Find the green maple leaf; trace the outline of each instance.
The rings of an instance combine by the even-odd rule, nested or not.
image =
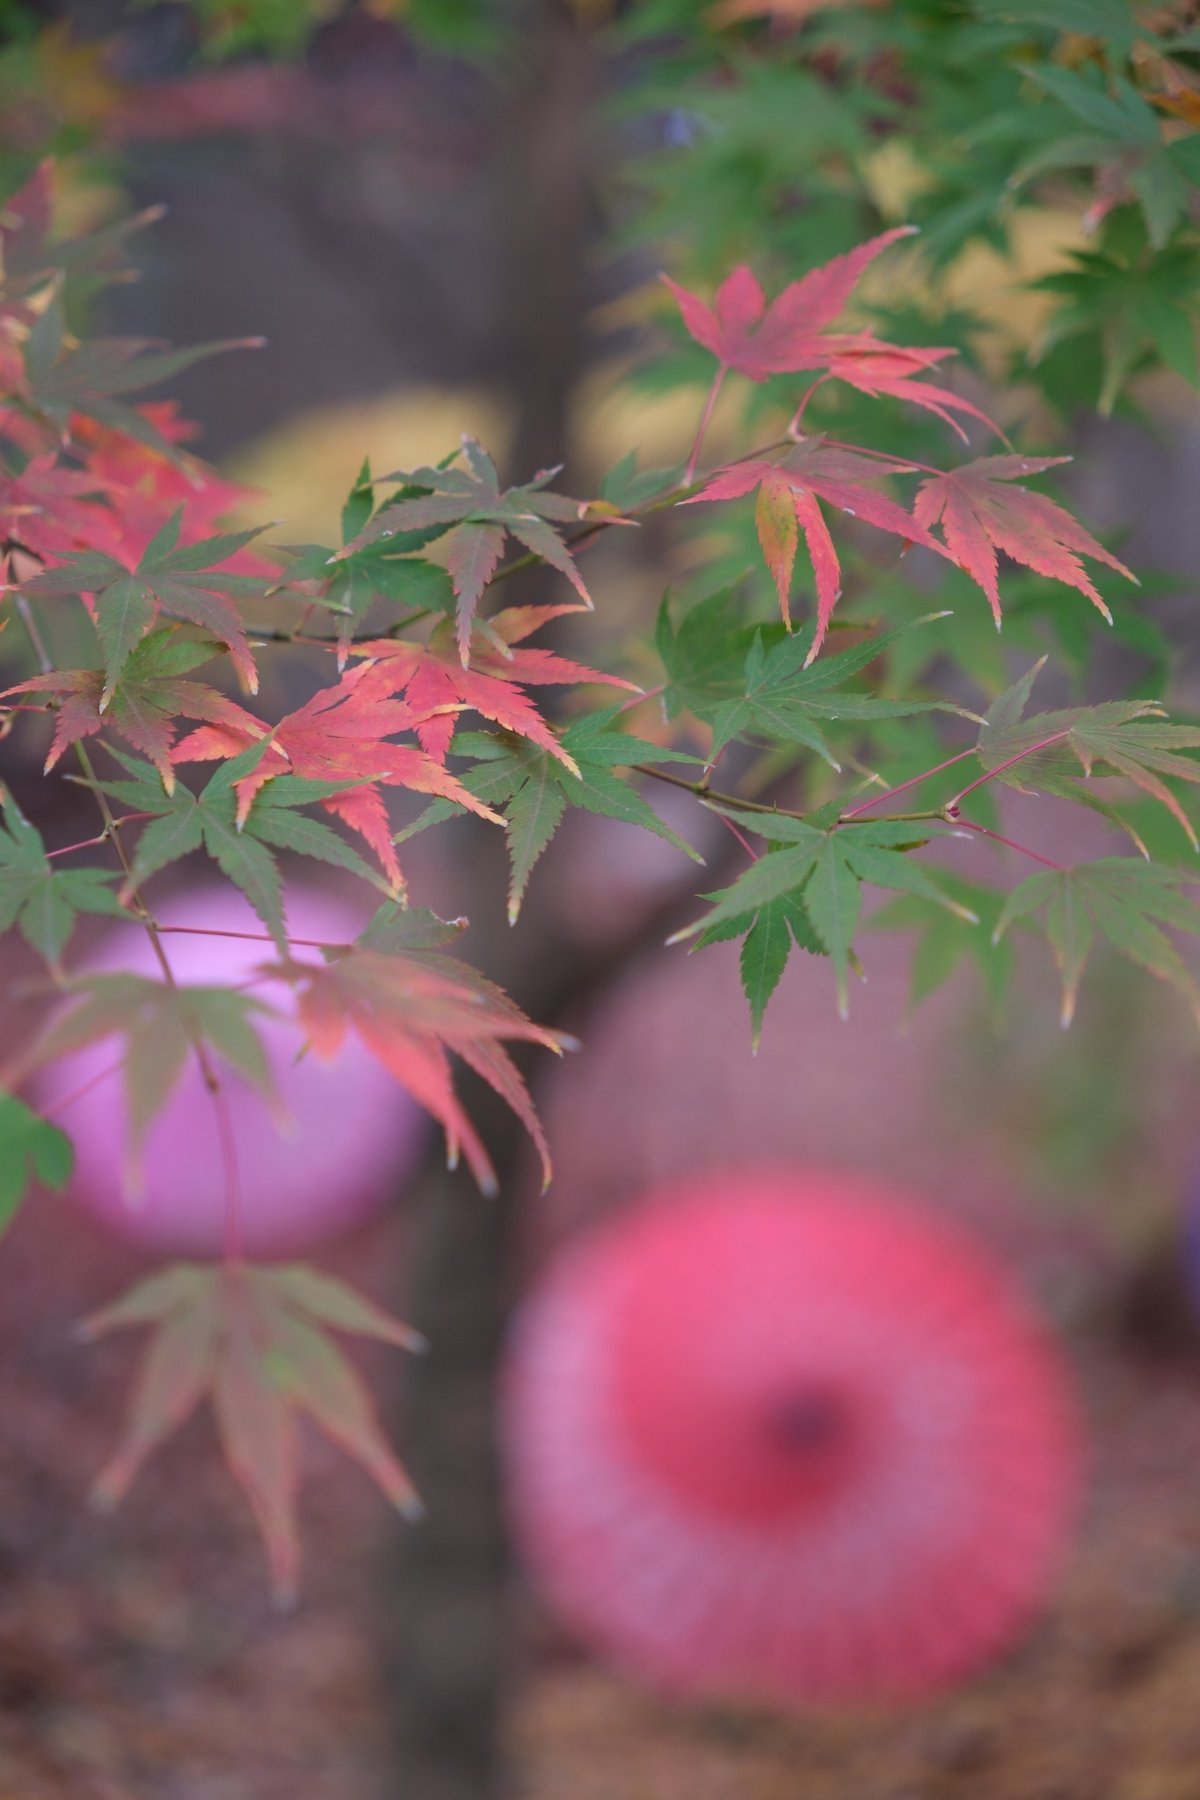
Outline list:
[[[674,935],[677,942],[797,893],[802,899],[805,914],[834,968],[840,1013],[846,1017],[848,976],[861,908],[861,887],[864,882],[918,894],[969,920],[973,915],[939,887],[924,869],[912,861],[909,852],[930,840],[934,827],[901,821],[820,825],[782,815],[722,807],[718,809],[737,824],[780,844],[756,860],[731,886],[706,896],[713,908],[701,919]]]
[[[937,711],[963,713],[964,709],[947,702],[891,699],[847,690],[846,684],[871,664],[883,651],[918,625],[943,615],[934,615],[877,635],[864,642],[805,666],[814,634],[811,624],[768,647],[761,632],[756,633],[745,660],[738,697],[692,708],[713,727],[713,756],[735,739],[750,736],[800,744],[814,751],[836,769],[840,768],[817,721],[869,722]]]
[[[992,704],[980,734],[978,749],[982,764],[1000,780],[1014,787],[1048,793],[1090,806],[1130,833],[1140,848],[1144,848],[1132,827],[1111,805],[1082,785],[1095,774],[1114,774],[1127,779],[1170,810],[1196,849],[1198,840],[1193,825],[1163,776],[1200,784],[1200,763],[1179,752],[1200,747],[1200,728],[1162,723],[1165,711],[1159,702],[1147,699],[1111,702],[1024,716],[1032,685],[1044,662],[1044,657]]]
[[[48,859],[41,834],[23,815],[10,795],[0,788],[3,822],[0,832],[0,932],[16,926],[29,944],[56,967],[80,912],[128,916],[109,886],[116,874],[96,869],[67,870]]]
[[[25,593],[36,598],[56,598],[89,593],[94,596],[97,629],[104,655],[105,679],[100,705],[106,708],[133,653],[162,610],[200,627],[227,646],[234,663],[252,692],[257,689],[257,675],[235,600],[263,594],[266,584],[257,578],[237,575],[216,567],[260,533],[261,528],[217,535],[193,544],[178,545],[183,509],[179,508],[151,539],[134,571],[100,552],[82,552],[64,559],[60,566],[45,570],[23,585]]]
[[[22,1202],[29,1185],[35,1178],[46,1186],[60,1191],[70,1178],[74,1164],[74,1153],[70,1140],[62,1131],[37,1115],[15,1096],[0,1091],[0,1233],[5,1230]]]
[[[510,922],[516,921],[532,868],[551,840],[569,806],[651,830],[698,863],[704,859],[661,819],[632,783],[616,772],[639,763],[695,762],[696,758],[629,735],[615,725],[621,709],[611,707],[568,726],[559,739],[575,768],[537,746],[507,734],[463,733],[453,739],[452,754],[477,757],[477,766],[463,777],[463,785],[477,798],[505,815],[511,867],[508,908]],[[447,801],[435,801],[396,841],[450,817],[460,810]]]
[[[158,771],[149,764],[112,750],[133,779],[101,782],[102,791],[134,811],[154,815],[138,839],[129,880],[134,888],[187,855],[203,849],[246,897],[282,949],[287,945],[282,883],[275,850],[291,851],[351,872],[385,893],[390,891],[378,873],[321,818],[302,813],[298,809],[347,790],[347,783],[313,781],[285,775],[272,778],[257,794],[242,825],[238,823],[237,783],[257,766],[270,744],[269,736],[221,766],[198,794],[179,784],[168,794]]]
[[[742,937],[739,971],[743,989],[751,1013],[752,1051],[756,1054],[759,1046],[766,1009],[783,975],[793,947],[814,955],[825,955],[825,948],[813,929],[800,892],[788,892],[753,911],[722,920],[698,934],[695,948]]]
[[[468,467],[421,468],[389,477],[421,491],[415,498],[398,497],[380,509],[339,556],[342,560],[400,532],[455,528],[449,555],[449,569],[457,602],[457,633],[461,660],[467,666],[472,624],[479,601],[499,562],[508,535],[566,577],[587,607],[592,603],[568,548],[552,525],[581,520],[588,504],[544,490],[557,470],[542,471],[529,482],[501,491],[494,463],[476,440],[465,436],[462,448]]]
[[[1062,1024],[1068,1026],[1074,1014],[1080,978],[1097,934],[1123,956],[1176,988],[1188,1000],[1200,1020],[1200,987],[1175,946],[1162,929],[1200,933],[1200,909],[1180,890],[1195,879],[1183,871],[1131,858],[1105,858],[1072,868],[1042,872],[1026,879],[1009,896],[992,934],[998,942],[1014,923],[1042,912],[1042,925],[1061,974],[1063,987]]]
[[[296,546],[288,570],[289,582],[314,581],[320,584],[318,603],[337,616],[339,656],[344,660],[354,633],[378,598],[392,601],[417,613],[452,609],[455,597],[447,570],[412,553],[449,531],[448,525],[435,525],[421,530],[391,531],[358,549],[347,549],[364,533],[375,509],[375,483],[368,460],[364,460],[342,510],[342,550],[334,551],[320,545]],[[384,504],[417,497],[425,490],[409,485]]]

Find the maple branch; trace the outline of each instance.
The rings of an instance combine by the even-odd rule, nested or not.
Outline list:
[[[718,367],[709,389],[681,485],[685,488],[692,483],[699,460],[705,436],[727,371],[723,364]]]
[[[183,925],[169,925],[156,923],[156,930],[160,933],[173,933],[271,943],[275,941],[270,933],[263,933]],[[294,937],[289,935],[287,941],[289,945],[322,949],[350,949],[352,945],[341,942]]]
[[[1069,727],[1031,745],[987,771],[949,800],[942,810],[946,818],[958,820],[960,804],[968,795],[1003,772],[1041,750],[1066,739],[1070,734]]]
[[[973,821],[955,818],[956,827],[988,838],[1010,849],[1017,851],[1055,871],[1061,871],[1068,867],[1023,844]]]
[[[127,1058],[123,1056],[115,1062],[109,1065],[98,1073],[94,1074],[64,1097],[56,1098],[41,1108],[43,1116],[49,1119],[53,1119],[100,1084],[110,1079],[124,1068]]]
[[[841,815],[839,822],[845,823],[879,804],[922,783],[939,773],[976,753],[977,747],[973,745],[918,775],[870,797],[865,801]]]
[[[81,850],[99,846],[112,841],[110,829],[107,825],[102,832],[90,838],[56,849],[45,851],[47,858],[51,859],[68,855]],[[133,812],[113,818],[112,830],[114,830],[128,823],[155,816],[146,812]]]

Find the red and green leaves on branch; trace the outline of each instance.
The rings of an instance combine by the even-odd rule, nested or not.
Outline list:
[[[462,733],[453,740],[450,753],[472,759],[474,766],[463,778],[463,785],[479,800],[502,812],[507,832],[510,863],[508,917],[515,924],[533,868],[552,839],[570,806],[650,830],[699,863],[700,855],[661,819],[640,792],[617,772],[642,765],[695,763],[697,759],[681,751],[635,737],[618,729],[619,707],[581,719],[564,730],[553,752],[506,735]],[[453,808],[437,801],[411,826],[409,834],[450,816]]]
[[[94,551],[74,555],[25,582],[24,593],[35,600],[87,596],[103,652],[105,677],[101,700],[107,705],[133,652],[163,611],[207,631],[227,647],[241,680],[253,693],[258,687],[257,671],[247,642],[244,622],[234,601],[262,595],[265,583],[259,578],[233,573],[218,566],[256,537],[261,528],[222,534],[191,544],[178,543],[183,513],[179,508],[153,538],[133,571],[113,558]]]
[[[65,868],[47,855],[42,835],[22,814],[10,794],[0,788],[0,932],[16,927],[27,942],[55,968],[71,936],[79,912],[126,915],[111,887],[117,876],[108,871],[89,867]]]
[[[564,1034],[533,1024],[500,989],[443,949],[466,923],[445,923],[426,911],[385,907],[349,951],[328,951],[326,967],[287,961],[267,968],[292,983],[297,993],[299,1016],[311,1052],[323,1060],[335,1055],[349,1032],[355,1032],[369,1051],[444,1128],[450,1165],[456,1166],[460,1150],[483,1191],[495,1193],[495,1174],[486,1150],[455,1093],[449,1054],[457,1055],[499,1094],[525,1125],[541,1156],[546,1182],[550,1177],[550,1153],[523,1078],[504,1047],[504,1040],[534,1043],[558,1052],[572,1043]]]
[[[527,483],[501,491],[493,460],[474,438],[463,437],[464,467],[421,468],[382,479],[402,481],[407,488],[422,490],[414,497],[397,499],[382,507],[340,555],[341,561],[400,532],[454,528],[447,562],[457,602],[457,642],[463,666],[469,662],[472,622],[485,588],[495,575],[508,536],[514,538],[526,551],[563,574],[589,609],[592,602],[569,549],[554,527],[582,520],[589,504],[546,490],[557,470],[542,471]]]
[[[0,700],[23,693],[48,695],[55,710],[55,728],[45,768],[48,774],[69,747],[106,729],[115,732],[154,764],[169,795],[174,791],[175,773],[171,758],[180,720],[237,724],[243,711],[208,684],[187,679],[191,671],[213,660],[222,646],[214,639],[194,636],[175,626],[152,632],[133,648],[111,693],[105,698],[106,675],[103,670],[66,669],[35,676],[1,693]]]
[[[394,892],[404,884],[381,786],[390,785],[444,798],[496,823],[498,818],[436,760],[418,747],[390,742],[397,733],[413,730],[429,716],[369,684],[370,666],[352,669],[271,728],[245,710],[230,705],[217,723],[199,727],[175,747],[175,763],[243,757],[258,748],[258,756],[247,766],[237,759],[235,825],[239,833],[252,826],[252,804],[262,789],[278,794],[303,792],[361,836],[374,852]],[[279,779],[286,775],[302,782],[324,784],[319,797],[314,789],[278,788]]]
[[[457,712],[468,709],[559,759],[569,769],[578,772],[572,758],[524,690],[529,686],[607,684],[637,692],[635,683],[579,664],[547,649],[525,645],[525,640],[551,621],[580,610],[573,606],[508,607],[473,629],[467,662],[461,662],[450,623],[436,625],[426,643],[390,638],[364,641],[356,645],[356,654],[373,659],[374,666],[362,682],[367,691],[404,696],[418,717],[415,731],[424,750],[443,761],[453,738]]]
[[[421,1506],[406,1473],[387,1443],[364,1381],[330,1333],[343,1331],[414,1351],[423,1348],[421,1337],[342,1283],[303,1266],[260,1267],[177,1265],[155,1273],[83,1323],[81,1334],[90,1341],[118,1328],[148,1327],[152,1334],[141,1364],[121,1443],[95,1484],[94,1503],[105,1511],[118,1504],[149,1455],[208,1397],[213,1407],[223,1457],[250,1504],[267,1550],[277,1604],[290,1604],[296,1596],[300,1562],[297,1511],[299,1421],[304,1416],[367,1471],[393,1505],[410,1518],[420,1517]]]
[[[132,892],[167,867],[196,852],[205,852],[246,897],[281,949],[286,941],[285,899],[277,852],[291,852],[346,871],[389,893],[392,888],[330,825],[300,810],[312,804],[325,806],[340,793],[340,785],[287,775],[271,780],[262,793],[243,794],[243,783],[252,779],[270,747],[262,738],[215,773],[198,794],[178,782],[168,793],[156,768],[113,750],[130,779],[105,781],[100,786],[109,799],[152,821],[140,830],[127,887]]]

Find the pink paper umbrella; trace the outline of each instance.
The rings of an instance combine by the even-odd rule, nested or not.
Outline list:
[[[579,1637],[652,1683],[678,1691],[780,1702],[911,1700],[939,1689],[1000,1654],[1029,1622],[1048,1592],[1068,1535],[1079,1486],[1080,1436],[1070,1382],[1058,1352],[1001,1269],[956,1231],[859,1179],[826,1173],[739,1170],[661,1191],[568,1249],[526,1304],[514,1334],[504,1388],[504,1417],[513,1525],[531,1576]]]
[[[256,1259],[291,1255],[324,1243],[368,1217],[394,1196],[424,1146],[427,1117],[354,1038],[330,1064],[301,1054],[304,1038],[289,1018],[295,1006],[286,983],[256,983],[253,994],[285,1016],[257,1021],[283,1106],[275,1108],[234,1070],[222,1070],[222,1084],[237,1146],[243,1248]],[[123,1178],[127,1129],[120,1074],[114,1069],[121,1041],[110,1037],[49,1067],[41,1077],[38,1099],[72,1137],[77,1153],[71,1197],[126,1238],[156,1253],[200,1257],[219,1255],[224,1235],[226,1186],[215,1110],[193,1057],[148,1133],[143,1159],[145,1191],[131,1195]],[[162,924],[255,934],[246,939],[175,932],[164,937],[173,972],[181,984],[238,984],[275,955],[257,916],[234,889],[198,888],[155,909]],[[346,905],[318,891],[296,889],[288,895],[288,929],[296,938],[349,942],[367,921]],[[112,928],[87,961],[90,969],[160,975],[146,932],[133,923]],[[319,958],[319,950],[296,947],[298,960]]]

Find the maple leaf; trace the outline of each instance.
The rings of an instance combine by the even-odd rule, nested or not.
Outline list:
[[[384,638],[359,644],[356,653],[376,663],[365,681],[369,690],[404,695],[415,711],[429,715],[415,725],[418,738],[427,753],[442,761],[448,751],[459,709],[471,709],[515,735],[532,742],[577,772],[575,763],[523,689],[532,685],[603,683],[637,691],[636,684],[573,662],[543,648],[515,648],[553,618],[579,610],[572,606],[506,608],[492,617],[484,628],[474,627],[468,664],[461,664],[449,625],[437,625],[426,644]]]
[[[172,752],[175,763],[235,756],[258,744],[263,753],[255,767],[237,776],[237,825],[245,825],[256,793],[285,773],[327,785],[320,804],[365,839],[376,855],[395,891],[404,886],[380,784],[398,786],[446,798],[496,823],[499,817],[468,792],[439,762],[419,748],[387,742],[394,733],[414,729],[426,716],[404,701],[374,692],[366,680],[369,664],[351,670],[271,728],[244,709],[189,734]]]
[[[69,1180],[74,1166],[74,1152],[69,1138],[59,1129],[35,1113],[15,1096],[0,1091],[0,1234],[8,1227],[23,1200],[30,1182],[35,1179],[44,1186],[61,1191]]]
[[[800,893],[805,913],[835,970],[840,1015],[847,1016],[847,978],[861,906],[860,890],[863,883],[919,894],[971,921],[974,916],[937,885],[923,868],[912,861],[909,852],[927,842],[935,830],[930,824],[883,820],[838,826],[834,820],[825,825],[772,812],[758,813],[721,806],[718,810],[740,826],[783,846],[768,851],[727,888],[706,896],[714,905],[705,917],[675,934],[674,943],[758,910],[785,895]]]
[[[455,526],[449,554],[449,569],[457,602],[457,639],[462,666],[469,663],[472,622],[481,597],[500,560],[507,534],[565,576],[588,608],[593,604],[568,548],[552,524],[581,520],[589,504],[543,490],[558,470],[540,471],[530,482],[501,491],[493,462],[475,438],[463,437],[463,451],[469,468],[423,468],[386,477],[424,491],[413,498],[399,498],[383,507],[337,557],[339,561],[399,531]]]
[[[627,734],[617,727],[619,709],[609,709],[572,724],[559,741],[563,755],[552,754],[531,742],[515,743],[484,733],[462,733],[452,742],[452,754],[475,757],[477,766],[464,777],[464,786],[490,806],[504,809],[511,869],[508,902],[509,922],[515,924],[532,869],[571,806],[650,830],[699,863],[703,858],[665,823],[635,788],[614,771],[639,763],[694,762],[699,759]],[[409,827],[406,836],[453,815],[453,808],[439,800]]]
[[[936,711],[964,711],[950,702],[900,700],[846,690],[845,684],[915,627],[947,615],[935,614],[869,638],[851,648],[811,661],[812,626],[767,647],[762,633],[757,631],[747,654],[737,696],[712,703],[700,700],[693,710],[713,728],[712,758],[734,739],[750,735],[807,746],[836,769],[841,769],[817,721],[866,722]]]
[[[0,204],[0,275],[6,295],[22,295],[39,289],[54,275],[89,275],[95,272],[128,235],[161,218],[165,209],[157,205],[94,231],[51,242],[54,207],[54,159],[44,158],[24,185]],[[120,270],[110,273],[108,279],[121,279]]]
[[[281,848],[351,872],[390,894],[394,889],[324,821],[303,814],[299,809],[311,803],[325,803],[342,785],[284,776],[272,781],[265,791],[241,804],[236,787],[265,756],[271,746],[261,739],[213,775],[199,795],[180,785],[167,792],[156,769],[111,747],[113,756],[130,772],[132,779],[101,782],[102,791],[134,811],[153,817],[138,839],[126,890],[129,895],[160,870],[198,850],[204,850],[244,894],[281,948],[286,940],[282,881],[274,852]]]
[[[884,395],[907,402],[938,416],[965,442],[967,435],[953,414],[960,413],[980,421],[999,437],[1005,436],[993,420],[976,405],[947,388],[918,379],[930,368],[959,352],[953,347],[899,347],[867,338],[861,344],[833,354],[829,363],[829,376],[873,397]]]
[[[296,1512],[298,1416],[306,1413],[322,1432],[361,1464],[396,1508],[411,1519],[422,1515],[414,1488],[383,1436],[373,1404],[359,1374],[329,1334],[329,1327],[417,1351],[425,1346],[420,1336],[341,1282],[303,1266],[251,1267],[179,1265],[155,1273],[82,1323],[81,1334],[88,1342],[115,1329],[148,1325],[154,1331],[142,1362],[120,1445],[94,1485],[93,1502],[104,1511],[117,1505],[151,1452],[190,1415],[206,1395],[211,1399],[224,1457],[250,1504],[267,1550],[276,1602],[287,1605],[296,1597],[300,1557]]]
[[[268,965],[264,972],[290,981],[297,990],[300,1017],[312,1052],[325,1061],[336,1054],[350,1029],[356,1032],[368,1050],[443,1126],[452,1168],[461,1148],[482,1190],[496,1192],[495,1175],[488,1154],[455,1094],[448,1052],[456,1053],[504,1099],[528,1130],[541,1157],[546,1182],[550,1179],[549,1151],[523,1078],[501,1044],[504,1039],[534,1042],[558,1052],[572,1043],[564,1034],[533,1024],[501,990],[457,958],[441,954],[440,946],[453,939],[466,922],[445,923],[429,912],[385,906],[350,950],[328,953],[325,968],[288,962]]]
[[[1179,890],[1196,879],[1189,873],[1132,858],[1104,858],[1073,868],[1040,872],[1022,882],[1009,896],[992,935],[998,942],[1013,924],[1044,908],[1044,928],[1061,975],[1063,986],[1061,1021],[1067,1027],[1073,1018],[1080,980],[1095,934],[1099,933],[1116,951],[1182,992],[1200,1021],[1200,987],[1162,927],[1200,933],[1200,909]]]
[[[790,892],[774,898],[753,911],[723,919],[705,929],[695,938],[694,948],[699,949],[715,943],[742,938],[738,971],[751,1016],[753,1055],[759,1049],[766,1009],[781,979],[794,947],[815,955],[825,955],[825,947],[813,929],[800,892]]]
[[[1002,617],[996,566],[998,549],[1040,575],[1068,584],[1087,596],[1111,624],[1111,613],[1085,571],[1081,556],[1097,559],[1136,583],[1136,576],[1091,536],[1069,513],[1043,495],[1007,485],[1020,477],[1041,473],[1071,458],[1007,455],[982,458],[921,482],[913,512],[922,528],[940,523],[951,555],[987,595],[998,628]]]
[[[83,414],[170,456],[171,444],[148,416],[118,398],[170,379],[208,357],[231,350],[263,347],[262,338],[233,339],[166,351],[149,339],[98,337],[80,343],[68,334],[61,298],[55,295],[34,319],[23,348],[23,377],[19,399],[63,433],[72,414]]]
[[[257,687],[257,674],[246,639],[244,624],[232,600],[263,593],[263,581],[216,567],[254,538],[261,528],[222,534],[186,545],[178,543],[183,513],[180,507],[150,541],[136,568],[131,571],[113,557],[92,551],[73,555],[56,568],[47,569],[24,584],[24,592],[35,599],[90,595],[105,661],[105,683],[100,701],[106,706],[132,653],[162,609],[204,629],[225,644],[241,676],[252,693]]]
[[[104,671],[72,668],[39,675],[0,693],[0,700],[19,693],[47,693],[59,697],[54,734],[44,769],[49,773],[68,747],[109,727],[149,758],[159,773],[168,794],[173,793],[175,776],[170,754],[180,719],[235,723],[243,710],[207,684],[182,679],[186,673],[212,659],[220,647],[214,639],[196,638],[174,627],[149,633],[132,651],[106,704]]]
[[[114,515],[96,501],[103,485],[93,473],[63,467],[53,451],[32,456],[19,474],[0,476],[0,537],[45,560],[80,547],[108,547]]]
[[[1126,778],[1167,808],[1197,849],[1197,835],[1190,819],[1162,778],[1166,776],[1200,784],[1200,762],[1179,754],[1181,750],[1200,748],[1200,728],[1159,722],[1165,717],[1161,704],[1152,700],[1115,701],[1023,717],[1034,681],[1045,661],[1044,657],[992,704],[980,734],[978,751],[985,768],[1016,788],[1032,788],[1086,804],[1127,830],[1144,854],[1144,847],[1126,821],[1101,799],[1088,793],[1080,784],[1095,773],[1109,772]]]
[[[128,916],[109,886],[116,874],[93,868],[69,870],[57,867],[47,856],[40,832],[24,817],[9,793],[0,787],[3,823],[0,833],[0,932],[16,925],[28,943],[55,967],[73,931],[77,912]]]
[[[800,530],[804,534],[814,573],[817,598],[816,630],[804,664],[811,663],[819,652],[840,593],[841,568],[839,558],[818,500],[901,538],[906,546],[914,541],[944,557],[948,552],[919,521],[876,489],[883,475],[912,472],[913,466],[888,457],[871,457],[826,443],[822,436],[805,437],[777,463],[754,457],[717,471],[700,492],[681,504],[740,498],[759,488],[755,522],[765,561],[774,579],[785,624],[790,626],[789,594]]]
[[[147,1130],[172,1093],[198,1041],[220,1062],[229,1065],[271,1099],[274,1093],[271,1070],[253,1021],[272,1010],[247,994],[219,987],[175,985],[125,972],[88,974],[67,982],[67,1007],[51,1016],[31,1040],[17,1047],[3,1078],[3,1086],[14,1085],[34,1069],[110,1036],[124,1039],[122,1069],[128,1136],[122,1179],[127,1192],[135,1198],[142,1188],[141,1152]]]
[[[916,231],[912,226],[900,226],[882,234],[819,267],[784,288],[768,307],[761,285],[747,265],[739,265],[718,288],[712,308],[664,274],[661,278],[678,302],[688,333],[716,357],[723,370],[733,369],[757,382],[774,374],[824,368],[834,354],[876,342],[866,333],[831,335],[825,329],[840,315],[867,266],[887,247]]]

